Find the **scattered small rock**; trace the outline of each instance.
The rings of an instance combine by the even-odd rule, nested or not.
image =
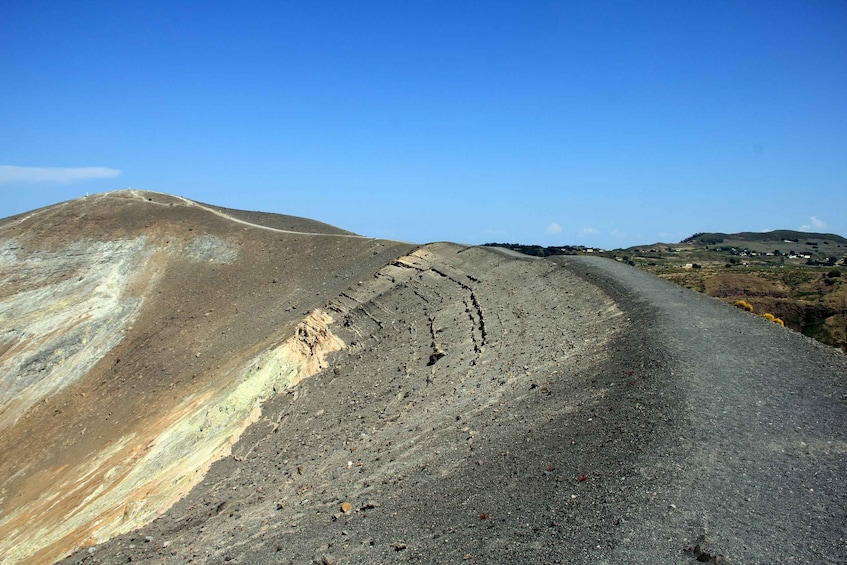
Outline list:
[[[713,552],[707,549],[706,545],[710,545],[713,543],[711,539],[704,535],[700,535],[692,546],[687,547],[685,551],[694,557],[699,562],[706,563],[710,563],[718,565],[731,565],[730,561],[722,555]]]

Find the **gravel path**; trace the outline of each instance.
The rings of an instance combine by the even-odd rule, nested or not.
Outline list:
[[[640,455],[637,465],[643,478],[618,533],[622,543],[611,551],[609,562],[645,563],[678,562],[681,540],[705,537],[695,550],[702,560],[735,563],[846,563],[847,559],[847,368],[843,354],[763,319],[676,286],[622,264],[598,258],[568,257],[556,261],[609,291],[626,310],[639,312],[639,331],[654,350],[663,350],[671,367],[662,380],[653,380],[658,395],[674,399],[674,409],[652,446]]]

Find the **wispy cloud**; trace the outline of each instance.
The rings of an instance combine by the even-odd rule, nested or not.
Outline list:
[[[580,230],[579,234],[583,236],[588,235],[592,235],[600,233],[598,229],[587,227],[589,228],[584,228]]]
[[[827,227],[827,223],[824,221],[814,216],[810,217],[810,224],[803,225],[800,229],[802,231],[809,231],[813,229],[819,230]]]
[[[102,167],[84,167],[70,168],[48,167],[29,167],[6,165],[0,165],[0,183],[24,182],[31,183],[47,182],[52,183],[65,183],[75,181],[108,178],[119,176],[123,172],[117,169]]]
[[[546,232],[550,234],[560,233],[562,230],[561,226],[557,223],[553,222],[546,228]]]

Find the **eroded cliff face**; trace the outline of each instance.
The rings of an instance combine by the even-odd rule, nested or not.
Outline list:
[[[123,191],[73,201],[0,222],[0,561],[4,563],[48,563],[78,549],[144,525],[169,508],[203,478],[212,462],[226,456],[245,428],[261,416],[262,402],[323,369],[326,355],[345,346],[331,330],[332,317],[319,308],[325,298],[369,271],[398,255],[393,243],[343,235],[287,231],[249,223],[203,205],[157,193]]]

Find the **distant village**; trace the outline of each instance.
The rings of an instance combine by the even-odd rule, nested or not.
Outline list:
[[[712,247],[706,246],[706,250],[721,252],[740,257],[783,257],[787,259],[798,260],[805,260],[807,265],[814,266],[826,266],[847,265],[847,255],[840,257],[830,256],[825,259],[817,259],[812,251],[798,251],[791,249],[786,252],[782,252],[778,248],[771,252],[761,252],[752,250],[745,248],[726,246],[722,247]],[[817,251],[818,244],[814,242],[807,242],[808,245]],[[794,240],[783,240],[783,243],[798,243]]]

